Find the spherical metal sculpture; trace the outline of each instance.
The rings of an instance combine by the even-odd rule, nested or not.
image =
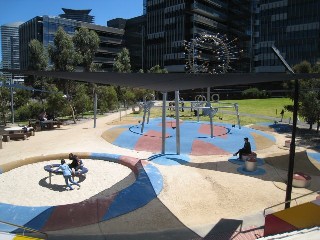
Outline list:
[[[236,39],[229,41],[226,35],[218,34],[220,33],[214,34],[201,33],[195,38],[185,44],[186,54],[186,71],[189,73],[210,73],[215,74],[226,73],[232,69],[230,63],[234,60],[239,59],[239,53],[243,51],[237,51],[237,46],[235,45]]]

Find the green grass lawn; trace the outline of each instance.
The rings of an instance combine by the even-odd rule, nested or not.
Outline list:
[[[222,102],[233,103],[238,103],[240,116],[241,125],[253,124],[259,122],[273,122],[269,118],[257,117],[245,116],[245,114],[255,114],[275,118],[280,118],[280,113],[284,106],[292,104],[292,100],[288,98],[269,98],[267,99],[257,99],[235,100],[222,101]],[[226,123],[237,124],[237,119],[234,108],[221,108],[218,112],[213,119],[214,122],[222,122]],[[180,113],[180,118],[183,120],[192,120],[194,121],[198,119],[194,114],[190,109],[185,109],[185,111]],[[150,117],[153,118],[162,116],[162,107],[156,107],[151,109]],[[174,111],[167,110],[167,117],[174,117],[175,113]],[[292,113],[285,111],[284,119],[291,117],[292,119]],[[200,116],[200,121],[209,121],[209,116]],[[143,116],[143,111],[139,114],[132,114],[135,116]],[[190,107],[190,103],[186,102],[184,107]],[[214,106],[225,106],[222,104],[214,104]]]

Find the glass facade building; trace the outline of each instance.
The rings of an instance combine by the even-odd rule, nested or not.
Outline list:
[[[3,68],[12,69],[20,69],[20,64],[19,60],[20,56],[19,47],[19,26],[23,23],[21,22],[15,22],[17,23],[6,24],[1,26],[1,38],[2,60],[2,66]],[[12,76],[12,75],[8,73],[4,73],[5,78],[9,81],[13,78],[14,81],[23,81],[23,76]]]
[[[167,68],[169,72],[185,72],[185,41],[189,41],[197,36],[197,34],[204,33],[214,34],[216,33],[227,34],[230,39],[237,38],[239,43],[239,47],[245,51],[241,62],[234,68],[238,71],[243,72],[249,71],[250,44],[251,1],[249,0],[171,0],[167,1],[163,0],[146,0],[144,3],[144,9],[146,16],[146,29],[145,33],[146,47],[146,66],[148,69],[156,65]]]
[[[271,0],[256,0],[254,27],[254,72],[281,72],[286,71],[284,67],[272,51],[271,46],[274,45],[281,53],[290,66],[292,66],[306,60],[313,64],[319,60],[320,54],[320,0],[283,0],[279,1]]]
[[[21,52],[20,63],[22,69],[27,69],[29,65],[29,49],[28,44],[32,39],[36,39],[43,43],[44,47],[48,48],[49,44],[53,45],[54,37],[58,28],[61,27],[71,36],[75,34],[76,30],[81,27],[85,27],[96,32],[100,39],[100,43],[98,51],[95,56],[94,62],[101,64],[102,70],[107,70],[112,68],[115,56],[123,48],[123,38],[124,30],[108,27],[101,26],[93,24],[57,17],[42,16],[38,16],[22,24],[19,29],[20,37],[20,54]]]

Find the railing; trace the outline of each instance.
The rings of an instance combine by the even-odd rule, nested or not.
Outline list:
[[[285,204],[296,200],[301,198],[315,193],[319,193],[320,191],[313,191],[313,192],[303,195],[300,196],[292,199],[290,200],[285,201],[278,204],[276,204],[267,208],[265,208],[263,213],[265,217],[266,215],[266,210],[279,206],[283,204]]]
[[[48,234],[44,232],[39,231],[37,230],[26,227],[11,223],[0,220],[0,224],[5,224],[10,226],[17,227],[24,230],[23,231],[22,233],[17,233],[20,235],[25,236],[25,231],[27,231],[37,234],[43,235],[46,237],[42,239],[48,239]],[[5,231],[1,231],[0,229],[0,233]],[[27,235],[30,237],[32,236]]]

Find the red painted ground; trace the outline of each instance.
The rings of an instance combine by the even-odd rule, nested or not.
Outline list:
[[[229,155],[230,153],[216,146],[206,142],[199,140],[194,140],[192,147],[191,153],[189,154],[197,156],[208,155]]]
[[[227,137],[227,129],[225,127],[221,126],[215,126],[214,124],[213,129],[213,136],[222,138],[226,139]],[[205,134],[211,136],[211,128],[210,124],[202,124],[199,129],[198,132],[202,134]]]
[[[176,128],[176,121],[174,120],[170,121],[166,121],[166,128]],[[183,124],[183,121],[180,120],[179,123],[180,125]],[[160,123],[157,125],[161,127],[162,125],[162,123]]]
[[[147,132],[141,137],[140,137],[134,148],[134,150],[140,151],[157,152],[161,152],[162,142],[161,138],[162,134],[161,132],[151,130]],[[166,133],[166,137],[169,137],[168,133],[167,135]]]

